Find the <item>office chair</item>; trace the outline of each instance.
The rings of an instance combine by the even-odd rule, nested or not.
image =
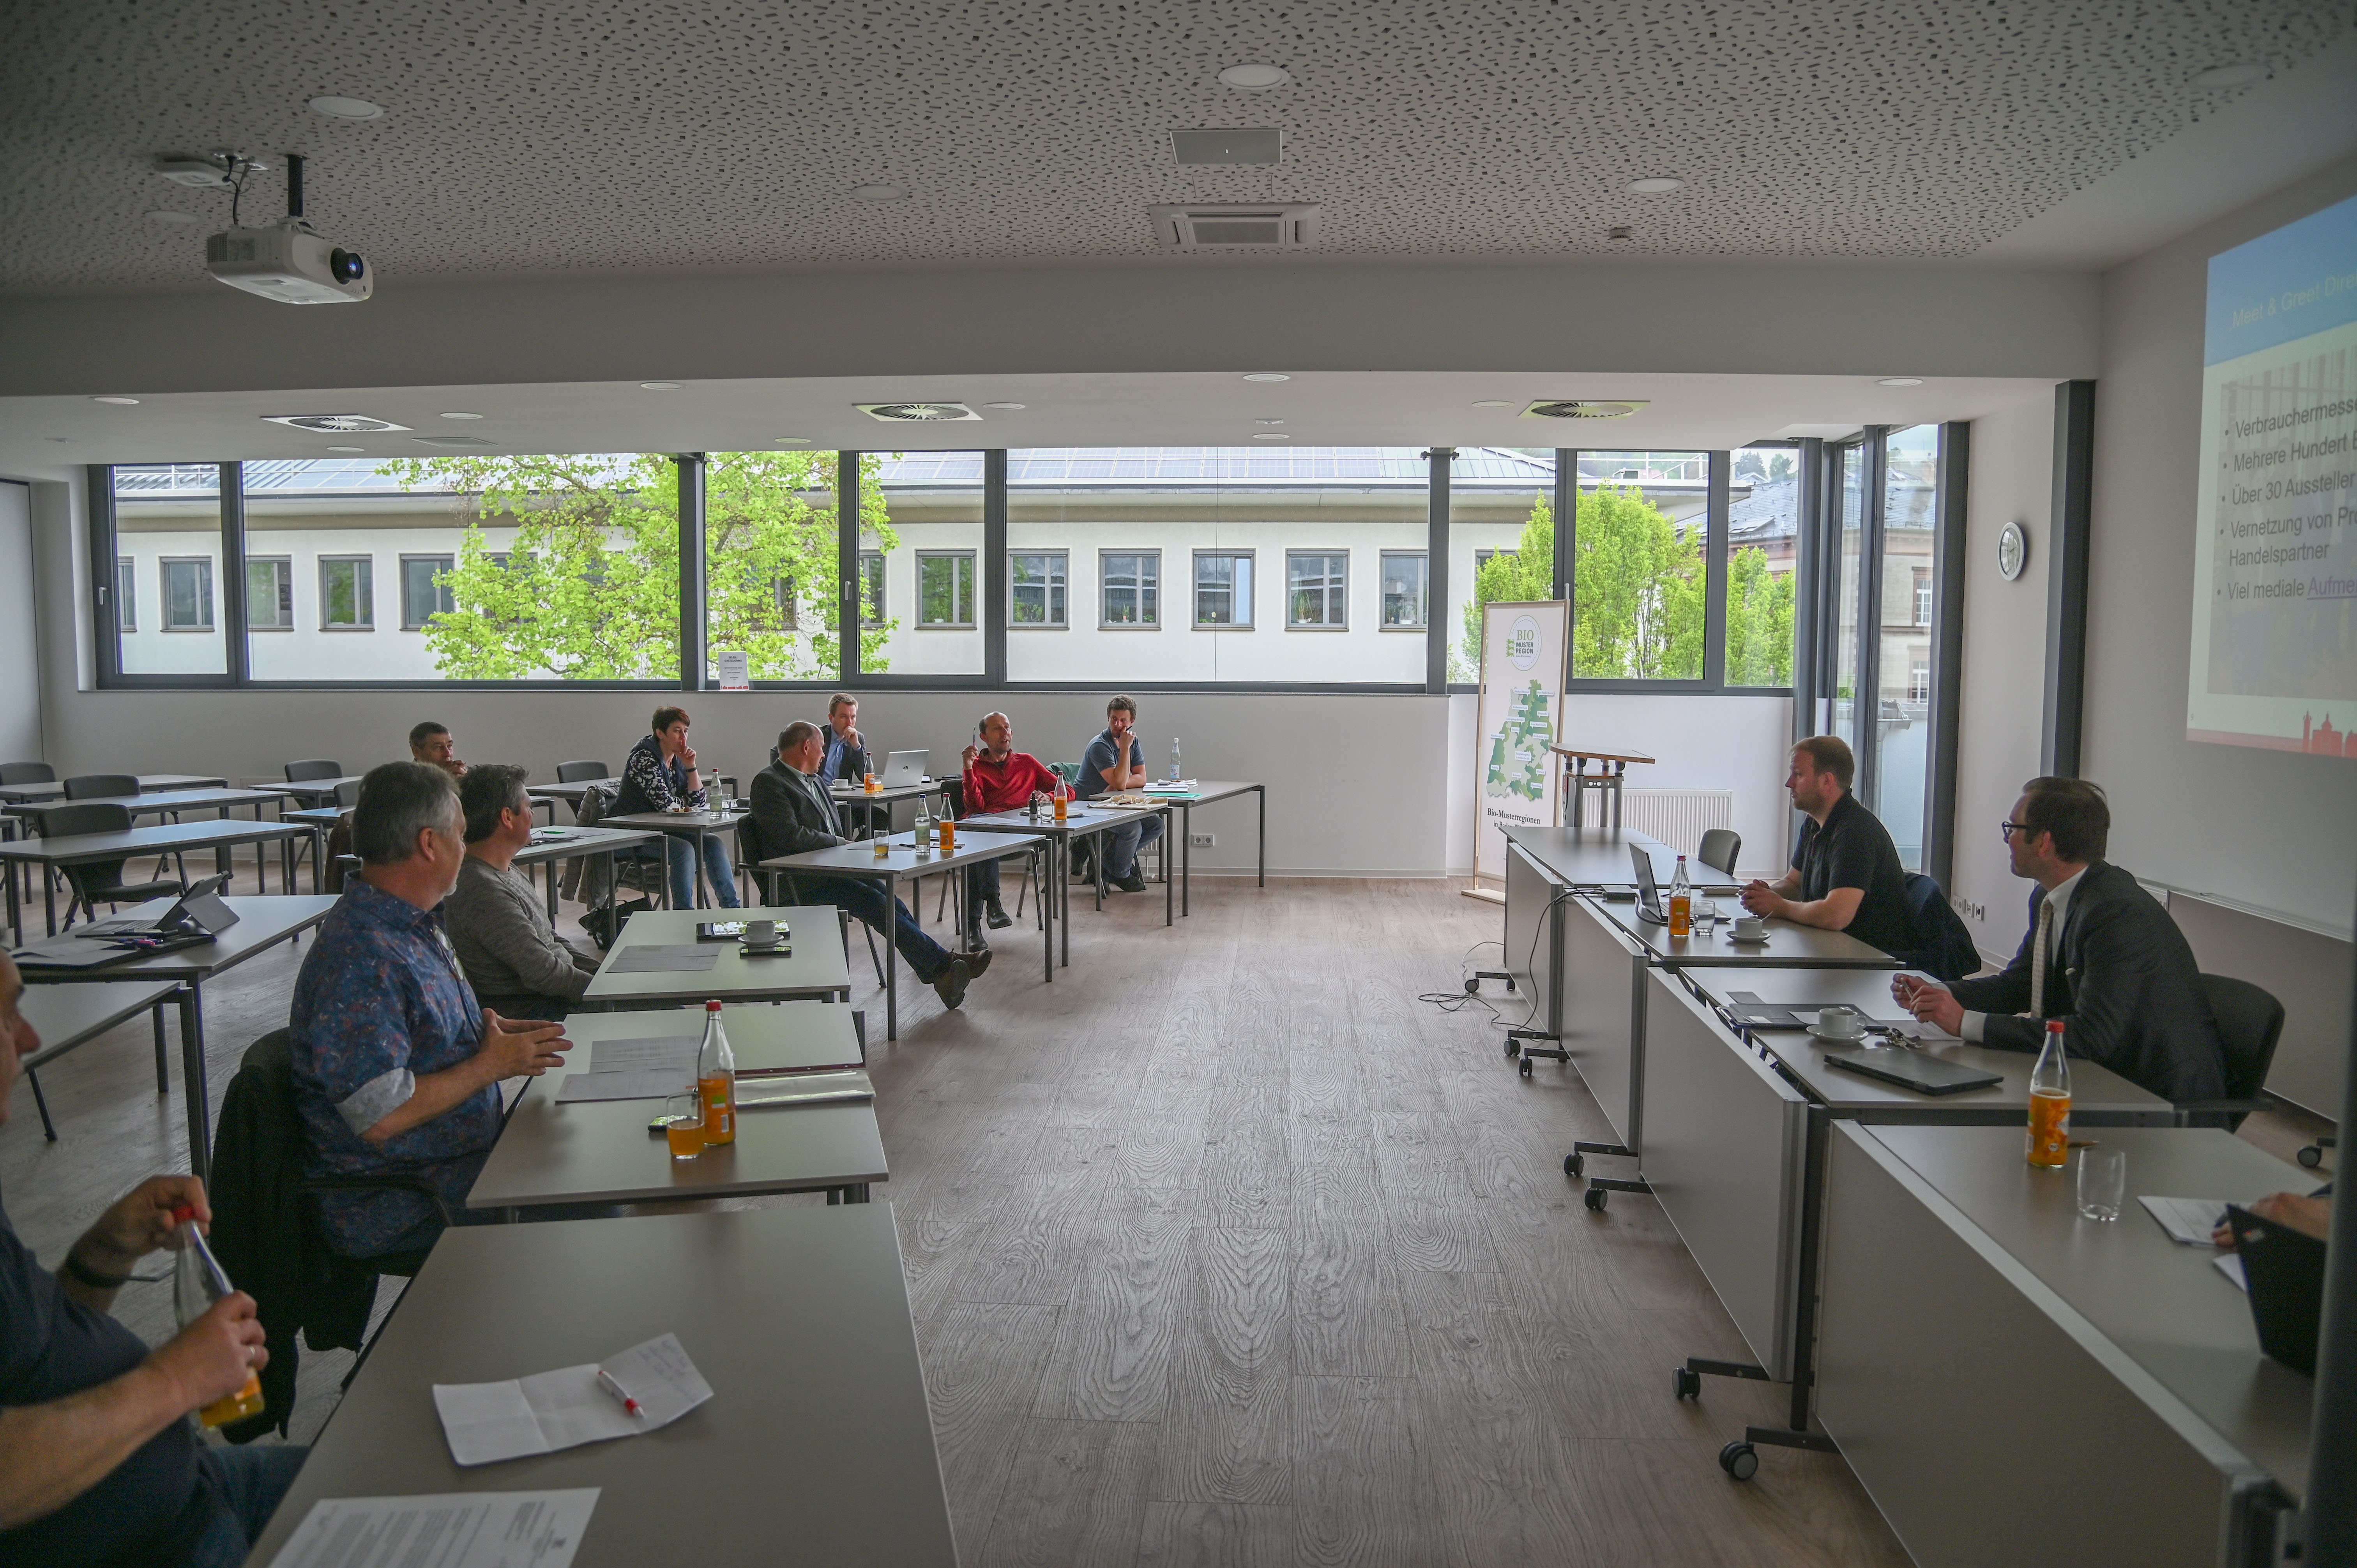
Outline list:
[[[558,764],[555,770],[557,782],[562,783],[594,781],[614,777],[613,770],[602,762],[592,760],[574,760]]]
[[[287,762],[285,766],[285,782],[297,783],[342,777],[345,771],[340,762],[326,759],[308,759]]]
[[[1734,876],[1741,843],[1740,835],[1731,829],[1714,828],[1706,831],[1701,839],[1697,858],[1702,865],[1729,876]]]
[[[165,895],[178,896],[185,891],[184,881],[154,881],[132,885],[123,880],[125,859],[62,865],[60,868],[73,895],[64,924],[70,929],[77,909],[94,918],[96,902],[106,901],[112,908],[124,902],[140,902]],[[113,803],[84,803],[44,813],[37,827],[44,838],[66,838],[79,835],[129,832],[132,822],[127,808]]]
[[[99,798],[136,796],[140,792],[136,777],[124,775],[85,775],[68,778],[62,782],[63,797],[70,801]]]
[[[0,786],[54,782],[56,779],[54,768],[45,762],[18,762],[0,764]]]
[[[2213,1119],[2222,1117],[2227,1130],[2236,1129],[2250,1112],[2266,1109],[2271,1103],[2263,1091],[2287,1015],[2280,1002],[2263,988],[2235,977],[2204,973],[2199,977],[2224,1048],[2225,1098],[2176,1104],[2177,1125],[2220,1124]]]
[[[340,810],[349,811],[356,808],[361,789],[361,781],[355,779],[338,784],[335,792],[335,804]]]

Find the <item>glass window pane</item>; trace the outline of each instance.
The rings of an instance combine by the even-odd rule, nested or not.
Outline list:
[[[1910,870],[1921,870],[1927,805],[1927,761],[1932,714],[1929,687],[1937,562],[1932,543],[1938,511],[1939,426],[1924,424],[1888,433],[1883,492],[1883,561],[1878,596],[1879,656],[1874,811],[1889,830],[1903,864]]]
[[[886,617],[886,624],[863,638],[862,670],[872,672],[978,676],[985,671],[985,638],[980,627],[980,550],[983,541],[983,456],[974,450],[876,455],[872,461],[872,478],[863,486],[863,532],[868,546],[880,557],[884,603],[914,610]]]
[[[1067,553],[1060,552],[1033,552],[1010,554],[1010,627],[1063,627],[1067,626]]]
[[[974,588],[975,555],[973,552],[920,552],[916,553],[920,628],[968,628],[975,626]]]
[[[1254,623],[1253,576],[1254,557],[1251,553],[1229,551],[1200,552],[1195,553],[1196,623],[1199,628],[1250,628]]]
[[[319,563],[322,629],[373,629],[372,579],[372,559],[362,557],[323,557]]]
[[[249,557],[247,563],[247,613],[249,628],[258,631],[285,632],[294,628],[290,560],[284,557],[264,558]]]
[[[1159,587],[1160,553],[1156,551],[1100,553],[1101,598],[1100,622],[1102,626],[1150,628],[1159,626]]]
[[[1858,621],[1860,582],[1866,542],[1863,446],[1855,444],[1838,449],[1838,578],[1835,604],[1835,662],[1832,730],[1857,748],[1856,697],[1859,666]]]
[[[1794,625],[1796,552],[1799,522],[1799,451],[1793,448],[1757,447],[1735,452],[1730,479],[1726,681],[1729,686],[1791,686],[1794,666]]]
[[[1698,681],[1703,673],[1707,531],[1708,453],[1696,451],[1582,451],[1578,455],[1579,496],[1574,553],[1573,675],[1577,678]]]
[[[219,466],[212,464],[117,466],[113,471],[115,504],[118,593],[118,667],[124,674],[226,674],[226,642],[221,632],[214,575],[222,553]],[[139,615],[142,585],[155,595],[155,614]]]
[[[743,651],[753,680],[834,681],[840,668],[841,579],[836,494],[840,456],[833,451],[711,452],[705,465],[707,679],[718,679],[717,656],[721,651]]]
[[[401,560],[402,626],[404,630],[422,630],[434,614],[455,612],[456,605],[447,580],[456,563],[453,557],[446,555],[404,555]]]
[[[1556,454],[1551,449],[1460,448],[1451,466],[1450,600],[1441,631],[1449,638],[1448,679],[1454,684],[1478,683],[1483,606],[1495,602],[1548,601],[1555,598],[1554,492]]]
[[[862,627],[881,627],[887,625],[888,613],[886,596],[886,575],[884,556],[879,552],[860,552],[859,558],[862,589]]]
[[[1382,552],[1382,625],[1386,628],[1425,628],[1426,622],[1428,589],[1428,564],[1426,553]]]
[[[1347,555],[1293,552],[1287,553],[1288,626],[1303,628],[1347,628]]]

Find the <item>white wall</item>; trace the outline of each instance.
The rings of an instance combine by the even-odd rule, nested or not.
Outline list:
[[[2343,760],[2186,741],[2185,729],[2206,264],[2208,257],[2357,192],[2357,159],[2347,160],[2117,269],[2104,279],[2103,364],[2096,403],[2084,773],[2110,789],[2115,817],[2110,856],[2142,876],[2347,936],[2357,878],[2357,768]]]
[[[1965,555],[1964,660],[1959,716],[1956,842],[1948,893],[1980,911],[1962,911],[1978,947],[1987,956],[2009,958],[2024,932],[2028,885],[2012,876],[1996,824],[2007,816],[2023,781],[2040,773],[2051,486],[2053,401],[2050,395],[2025,399],[1972,423]],[[2030,542],[2020,578],[2007,583],[1996,567],[1996,537],[2007,521],[2022,522]]]
[[[27,678],[0,682],[0,760],[34,760],[41,758],[40,707],[32,547],[32,498],[29,485],[0,480],[0,667],[24,671]]]

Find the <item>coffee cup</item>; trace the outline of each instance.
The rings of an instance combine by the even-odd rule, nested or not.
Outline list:
[[[1828,1008],[1818,1012],[1817,1027],[1824,1034],[1844,1039],[1856,1039],[1864,1036],[1865,1020],[1858,1015],[1846,1009]]]
[[[1760,940],[1765,939],[1768,933],[1767,921],[1761,917],[1745,915],[1736,918],[1732,926],[1732,935],[1738,940]]]
[[[745,938],[747,944],[753,947],[763,948],[774,946],[779,940],[775,921],[771,919],[755,919],[748,922]]]

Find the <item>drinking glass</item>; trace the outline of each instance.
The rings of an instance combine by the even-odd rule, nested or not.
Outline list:
[[[2124,1148],[2097,1144],[2081,1149],[2077,1184],[2077,1205],[2080,1215],[2094,1221],[2115,1221],[2123,1205],[2126,1160]]]
[[[705,1148],[701,1095],[692,1093],[669,1097],[663,1102],[666,1136],[672,1156],[675,1161],[695,1158]]]
[[[1715,900],[1706,897],[1695,900],[1691,909],[1691,918],[1698,935],[1706,940],[1711,936],[1721,915],[1720,908]]]

